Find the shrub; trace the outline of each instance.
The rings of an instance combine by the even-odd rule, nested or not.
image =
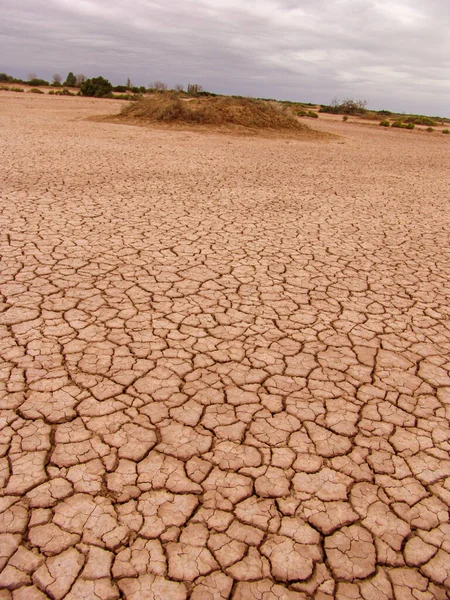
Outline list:
[[[82,96],[99,97],[106,97],[111,96],[112,88],[112,84],[106,79],[100,76],[99,77],[88,79],[81,83],[80,88]]]
[[[42,79],[36,78],[32,78],[26,83],[31,86],[48,86],[50,85],[48,81]]]
[[[348,115],[344,115],[343,117],[343,121],[345,122],[348,121],[349,118]]]
[[[426,131],[431,132],[435,131],[436,130],[432,127],[428,127]]]
[[[37,88],[33,88],[29,90],[29,93],[42,94],[43,94],[45,93],[41,90]]]
[[[15,92],[19,92],[20,93],[24,92],[24,89],[23,88],[13,87],[12,86],[11,91]]]
[[[362,100],[345,99],[345,100],[341,102],[336,99],[332,100],[332,105],[321,105],[319,112],[323,112],[332,114],[363,115],[367,112],[366,108],[367,102]]]
[[[417,125],[431,126],[435,126],[436,124],[434,120],[432,118],[423,116],[409,116],[405,118],[404,117],[403,122],[407,124],[410,123]]]
[[[378,124],[381,126],[386,127],[390,127],[390,124],[388,120],[383,120]]]
[[[388,110],[381,110],[376,112],[379,113],[377,114],[384,116],[391,116],[392,114],[392,112]]]
[[[301,109],[301,110],[296,111],[297,116],[303,117],[318,118],[319,118],[319,116],[315,111],[309,110],[308,111],[304,110]]]
[[[415,124],[410,122],[410,124],[409,122],[406,126],[406,130],[407,129],[411,130],[415,128]]]
[[[53,90],[51,90],[47,93],[50,95],[54,95],[59,93],[60,92],[56,92]]]
[[[405,125],[400,121],[394,121],[391,126],[394,128],[405,128]]]
[[[119,86],[114,86],[112,89],[112,91],[120,93],[125,93],[128,91],[128,87],[124,85],[117,85]]]
[[[72,92],[71,92],[66,88],[61,89],[63,90],[58,90],[55,92],[53,92],[57,95],[68,96],[75,96],[76,94]]]
[[[450,130],[449,129],[445,129],[441,131],[443,132],[441,133],[446,134],[450,134]]]

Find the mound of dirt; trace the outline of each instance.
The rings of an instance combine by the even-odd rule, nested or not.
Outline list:
[[[249,98],[215,97],[204,97],[189,99],[184,99],[172,94],[156,94],[128,104],[124,107],[118,118],[130,122],[146,122],[172,125],[207,126],[212,126],[219,129],[232,129],[253,131],[286,132],[305,135],[318,133],[312,131],[308,126],[301,122],[287,109],[273,102],[263,101]]]

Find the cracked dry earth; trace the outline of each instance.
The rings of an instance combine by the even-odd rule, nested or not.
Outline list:
[[[1,293],[0,600],[148,600],[205,600],[446,599],[450,589],[450,533],[449,220],[445,171],[448,147],[446,140],[419,132],[389,131],[321,119],[317,127],[346,136],[328,141],[244,138],[157,130],[87,121],[83,118],[119,109],[119,102],[70,98],[31,98],[4,94],[1,101]]]

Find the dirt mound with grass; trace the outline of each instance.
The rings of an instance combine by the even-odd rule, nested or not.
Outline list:
[[[203,126],[220,130],[244,132],[282,132],[299,135],[320,135],[303,123],[299,122],[295,115],[287,109],[276,103],[247,98],[217,97],[205,97],[185,99],[169,94],[156,94],[131,103],[124,107],[117,119],[134,123],[156,123],[177,126],[187,126],[194,127]]]

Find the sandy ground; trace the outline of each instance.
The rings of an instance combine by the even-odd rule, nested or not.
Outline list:
[[[158,130],[88,121],[84,117],[117,111],[121,102],[2,93],[0,97],[1,271],[0,355],[1,359],[0,524],[0,599],[205,600],[446,599],[450,589],[450,446],[449,215],[446,173],[449,140],[443,135],[365,127],[322,116],[313,126],[343,136],[327,142],[255,139]]]

